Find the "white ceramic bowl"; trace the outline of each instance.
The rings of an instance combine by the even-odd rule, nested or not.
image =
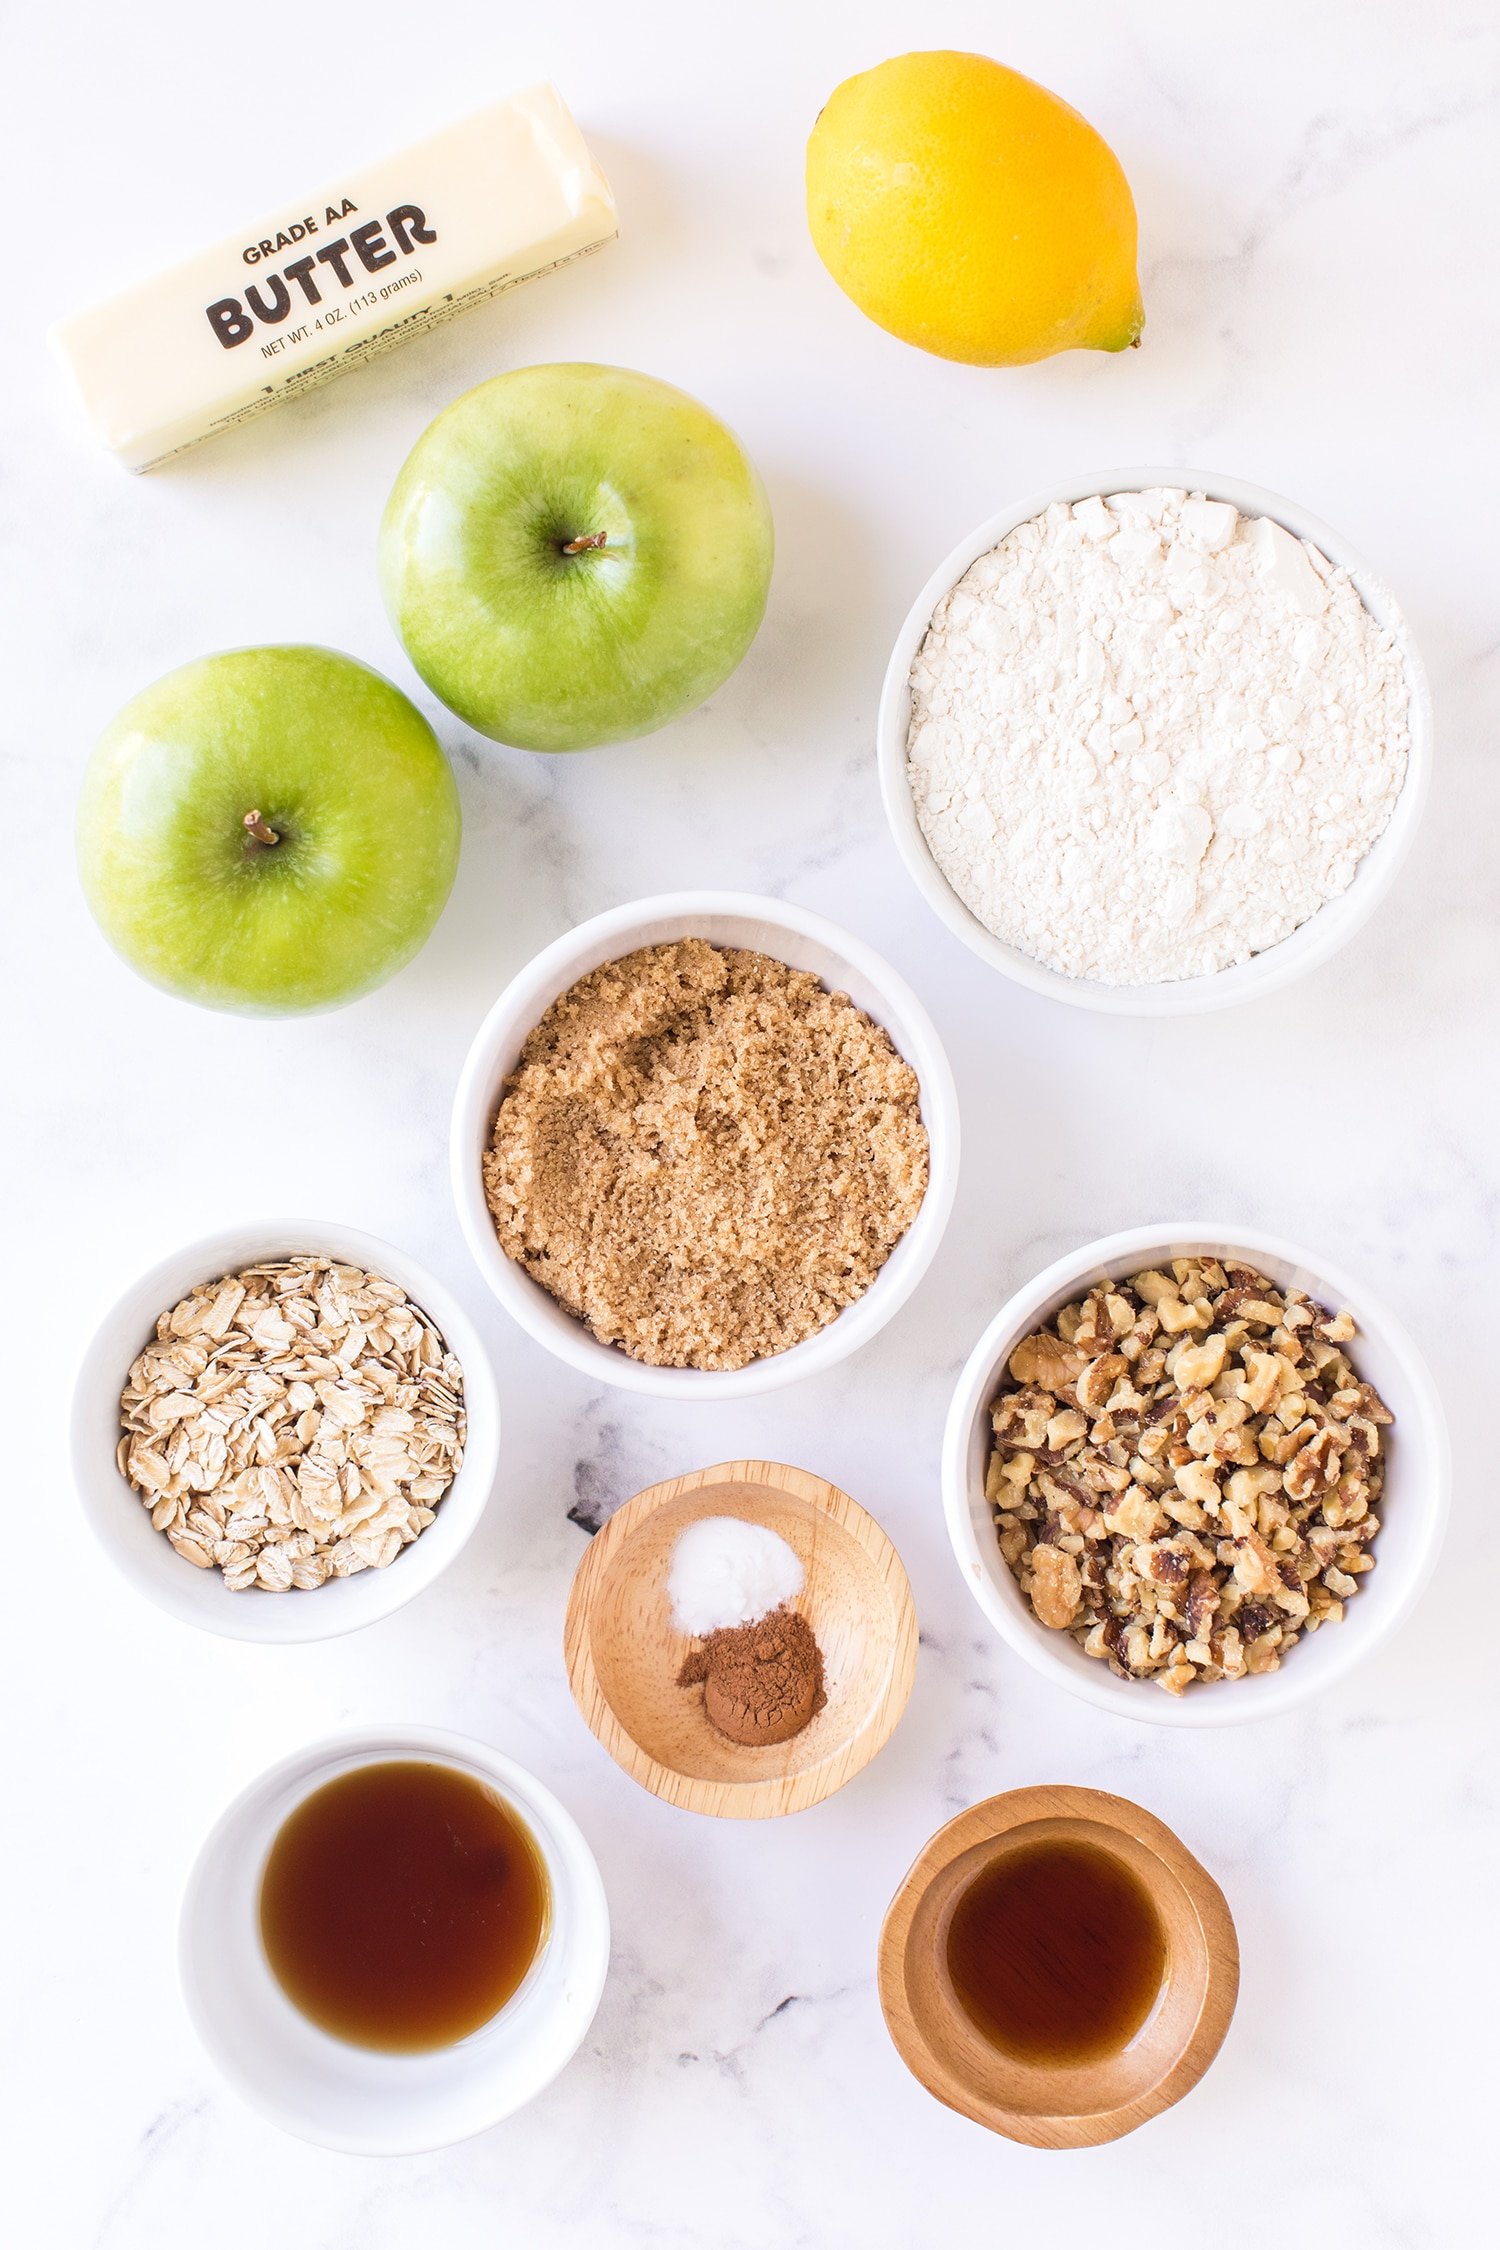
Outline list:
[[[942,1484],[949,1535],[966,1584],[999,1636],[1034,1668],[1086,1700],[1115,1714],[1171,1727],[1214,1727],[1267,1717],[1303,1702],[1345,1675],[1394,1631],[1416,1602],[1438,1558],[1449,1507],[1450,1451],[1444,1415],[1433,1380],[1408,1334],[1363,1286],[1284,1241],[1245,1230],[1187,1223],[1127,1231],[1090,1243],[1047,1268],[1008,1301],[984,1332],[962,1371],[950,1408],[943,1441]],[[1121,1680],[1104,1661],[1087,1656],[1069,1634],[1041,1626],[1000,1553],[983,1481],[989,1448],[989,1412],[1016,1343],[1101,1279],[1125,1277],[1176,1257],[1205,1254],[1256,1266],[1281,1287],[1298,1286],[1329,1308],[1347,1307],[1358,1325],[1350,1356],[1393,1413],[1375,1564],[1339,1622],[1300,1637],[1277,1671],[1243,1680],[1202,1683],[1174,1698],[1147,1681]]]
[[[1073,1005],[1114,1014],[1160,1016],[1204,1013],[1282,989],[1329,959],[1361,928],[1390,888],[1412,841],[1428,790],[1433,721],[1426,674],[1409,628],[1388,586],[1335,530],[1291,500],[1245,481],[1196,470],[1155,467],[1108,470],[1066,481],[994,513],[957,545],[924,585],[900,630],[885,676],[877,724],[877,755],[886,814],[898,849],[914,882],[936,914],[981,959],[1029,989]],[[1388,825],[1363,859],[1350,886],[1286,938],[1258,955],[1215,973],[1171,982],[1115,987],[1061,974],[993,935],[964,905],[937,866],[919,824],[907,774],[911,666],[937,606],[975,560],[1017,527],[1055,503],[1164,486],[1189,490],[1231,503],[1243,514],[1270,517],[1348,571],[1367,608],[1390,632],[1403,663],[1410,695],[1410,750],[1406,777]]]
[[[549,2084],[576,2052],[596,2012],[608,1971],[609,1923],[603,1884],[588,1844],[562,1804],[523,1768],[482,1743],[444,1731],[400,1726],[349,1733],[315,1743],[271,1768],[232,1802],[205,1839],[187,1882],[179,1924],[179,1974],[188,2015],[210,2056],[236,2091],[276,2125],[311,2142],[357,2154],[414,2154],[466,2138],[509,2116]],[[341,1772],[393,1758],[437,1761],[467,1771],[498,1792],[524,1821],[545,1860],[552,1915],[543,1950],[518,1992],[490,2023],[452,2047],[415,2055],[386,2055],[346,2044],[311,2024],[286,1997],[271,1971],[258,1931],[259,1886],[269,1850],[282,1823],[305,1797]]]
[[[846,1358],[882,1328],[913,1291],[938,1248],[956,1193],[959,1147],[958,1103],[951,1071],[932,1022],[910,988],[875,951],[822,917],[774,899],[704,890],[659,896],[616,908],[583,923],[538,954],[504,991],[477,1032],[460,1076],[451,1126],[452,1183],[462,1228],[481,1271],[497,1298],[532,1338],[591,1379],[638,1393],[681,1400],[718,1401],[755,1395],[817,1373]],[[554,999],[594,968],[640,948],[688,937],[760,951],[818,976],[829,988],[843,991],[885,1030],[919,1079],[922,1116],[930,1142],[930,1180],[921,1210],[868,1291],[823,1330],[788,1351],[731,1372],[651,1367],[598,1340],[501,1250],[483,1193],[482,1161],[505,1080],[515,1068],[524,1041]]]
[[[141,1276],[107,1313],[84,1356],[75,1387],[70,1433],[74,1481],[87,1521],[111,1562],[138,1591],[182,1622],[235,1639],[276,1645],[331,1638],[391,1614],[438,1578],[471,1536],[493,1487],[499,1460],[500,1412],[494,1375],[477,1329],[445,1286],[406,1253],[380,1239],[328,1221],[253,1222],[188,1243]],[[285,1594],[228,1590],[218,1569],[201,1570],[179,1557],[116,1466],[120,1394],[131,1363],[151,1338],[157,1317],[196,1285],[267,1257],[318,1253],[382,1275],[399,1284],[432,1318],[464,1368],[467,1433],[463,1465],[428,1528],[387,1567]]]

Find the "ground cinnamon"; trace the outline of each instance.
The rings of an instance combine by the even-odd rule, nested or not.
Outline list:
[[[713,1631],[688,1657],[678,1675],[679,1686],[703,1685],[705,1714],[716,1729],[738,1745],[757,1746],[781,1743],[798,1734],[825,1703],[822,1654],[805,1617],[795,1611],[780,1607],[755,1623]]]

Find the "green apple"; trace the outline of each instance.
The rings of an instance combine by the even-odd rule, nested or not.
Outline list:
[[[452,887],[461,842],[459,800],[451,769],[430,725],[407,698],[380,674],[343,654],[312,646],[270,646],[214,654],[164,676],[125,707],[106,730],[87,769],[76,828],[80,871],[89,906],[111,944],[143,977],[207,1007],[279,1014],[338,1005],[379,985],[414,955],[431,932]]]
[[[650,376],[596,364],[557,364],[514,369],[463,395],[428,427],[397,477],[380,532],[380,574],[387,607],[410,660],[432,692],[479,733],[531,750],[570,751],[646,734],[703,702],[741,662],[764,615],[773,555],[771,512],[760,478],[733,434],[692,397]]]

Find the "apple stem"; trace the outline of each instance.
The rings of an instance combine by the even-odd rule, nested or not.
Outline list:
[[[575,538],[563,544],[561,551],[564,555],[572,556],[586,551],[603,549],[607,545],[608,535],[605,531],[600,531]]]
[[[248,811],[243,817],[243,825],[249,837],[263,846],[275,846],[281,841],[279,833],[264,822],[259,808]]]

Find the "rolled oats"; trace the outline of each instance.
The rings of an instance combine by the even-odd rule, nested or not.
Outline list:
[[[1354,1321],[1241,1266],[1198,1257],[1097,1287],[1016,1346],[991,1413],[993,1443],[985,1480],[1001,1551],[1043,1626],[1065,1631],[1122,1677],[1148,1678],[1174,1695],[1199,1682],[1273,1671],[1301,1633],[1338,1619],[1372,1563],[1385,1464],[1380,1431],[1394,1419],[1342,1350],[1355,1334]]]
[[[199,1569],[218,1568],[231,1590],[304,1591],[365,1569],[385,1567],[428,1526],[462,1463],[466,1430],[462,1369],[427,1315],[390,1281],[323,1257],[272,1260],[202,1284],[158,1318],[154,1339],[133,1363],[122,1395],[117,1464],[177,1553]]]

